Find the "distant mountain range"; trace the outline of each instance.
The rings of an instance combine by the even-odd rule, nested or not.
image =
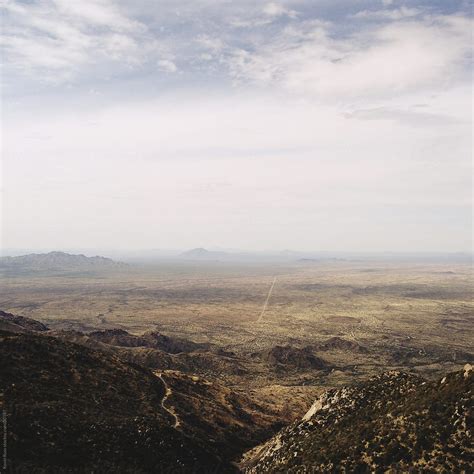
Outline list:
[[[444,262],[448,261],[457,262],[471,262],[472,258],[472,254],[459,253],[399,253],[381,252],[377,253],[351,252],[304,251],[295,251],[287,249],[280,251],[269,251],[263,252],[223,249],[225,250],[209,250],[205,248],[199,247],[184,252],[175,256],[183,259],[201,261],[229,261],[236,262],[240,261],[245,262],[263,261],[274,262],[296,262],[302,264],[333,263],[353,261],[368,261],[373,260],[396,261],[417,261]]]
[[[71,249],[68,253],[55,251],[49,253],[27,249],[3,249],[2,254],[11,256],[0,257],[0,268],[7,266],[19,268],[26,265],[34,266],[36,261],[47,260],[51,261],[65,259],[70,259],[62,264],[69,265],[102,265],[111,260],[104,257],[87,257],[82,253],[99,255],[106,254],[115,259],[115,265],[120,262],[139,263],[146,263],[174,260],[181,260],[237,262],[293,262],[308,265],[328,262],[332,263],[356,260],[360,261],[381,260],[385,261],[462,262],[468,263],[472,261],[472,253],[398,253],[382,252],[376,253],[350,252],[306,251],[295,251],[287,249],[279,251],[249,251],[232,248],[222,248],[208,249],[200,247],[184,251],[177,249],[119,250],[107,249]],[[68,257],[77,257],[75,263]],[[44,262],[40,262],[42,266],[45,266]],[[82,263],[78,260],[82,258]]]
[[[295,260],[305,253],[292,252],[287,250],[280,252],[272,253],[256,252],[234,251],[210,250],[200,247],[183,252],[179,256],[183,258],[191,260],[226,261],[282,261]]]
[[[23,269],[21,268],[36,269],[52,269],[75,268],[79,268],[116,267],[124,264],[105,257],[99,256],[88,257],[81,254],[73,254],[57,251],[40,254],[32,254],[10,257],[12,256],[0,257],[0,268]]]

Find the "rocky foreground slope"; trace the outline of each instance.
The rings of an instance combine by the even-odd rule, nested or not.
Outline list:
[[[116,334],[122,343],[137,343],[132,335],[114,332],[95,334],[92,338],[82,335],[76,336],[81,344],[64,339],[62,335],[31,319],[0,311],[0,344],[0,403],[7,416],[7,468],[12,472],[65,473],[76,472],[165,473],[225,473],[238,471],[233,462],[244,451],[268,438],[282,426],[278,414],[271,407],[256,403],[245,395],[200,377],[186,375],[179,371],[153,371],[141,365],[130,362],[122,353],[101,348],[108,345],[97,341],[98,348],[89,346],[96,336],[100,339]],[[156,334],[144,339],[151,344],[162,343],[163,339]]]
[[[224,472],[233,472],[232,466],[206,445],[205,439],[187,436],[185,432],[173,429],[173,421],[162,405],[165,387],[161,380],[146,369],[128,364],[115,357],[46,336],[0,332],[0,358],[2,362],[0,384],[0,391],[8,421],[7,468],[12,472],[64,473],[71,472],[112,472],[135,473],[164,472],[189,472],[190,466],[203,473],[218,469]]]
[[[313,405],[302,420],[287,427],[266,443],[246,453],[241,464],[242,470],[248,474],[269,473],[358,472],[473,472],[472,423],[472,402],[473,374],[472,367],[468,363],[463,371],[452,373],[437,382],[428,382],[420,377],[399,372],[387,372],[355,386],[331,390],[323,394]]]

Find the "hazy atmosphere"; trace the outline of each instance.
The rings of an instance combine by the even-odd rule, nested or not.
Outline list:
[[[39,249],[98,248],[124,249],[218,247],[258,250],[444,251],[469,251],[471,247],[471,34],[472,22],[467,1],[368,1],[300,0],[276,2],[227,1],[71,0],[2,1],[2,47],[3,183],[2,248]]]

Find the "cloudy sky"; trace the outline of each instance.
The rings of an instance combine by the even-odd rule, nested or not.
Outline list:
[[[294,0],[269,2],[241,0],[1,0],[3,184],[2,247],[43,249],[88,248],[144,249],[149,248],[229,247],[252,250],[463,251],[471,250],[472,22],[468,1],[378,0]]]

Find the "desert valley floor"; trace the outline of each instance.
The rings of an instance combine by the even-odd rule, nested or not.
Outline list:
[[[202,365],[199,369],[206,376],[217,378],[238,390],[253,391],[257,397],[267,400],[277,395],[280,401],[286,398],[294,405],[294,417],[306,409],[306,401],[298,408],[294,402],[300,397],[311,399],[322,388],[338,386],[389,369],[409,369],[427,376],[435,376],[460,366],[469,358],[468,352],[474,338],[472,321],[474,310],[471,266],[466,263],[428,263],[381,261],[322,261],[304,260],[290,263],[243,263],[187,261],[119,265],[109,268],[63,271],[6,272],[0,299],[0,307],[5,311],[40,320],[52,329],[88,331],[118,328],[137,335],[152,329],[164,334],[218,347],[226,357],[223,364]],[[321,361],[320,367],[306,360],[305,347]],[[272,354],[276,347],[284,347],[283,354]],[[286,367],[284,358],[290,358]]]

